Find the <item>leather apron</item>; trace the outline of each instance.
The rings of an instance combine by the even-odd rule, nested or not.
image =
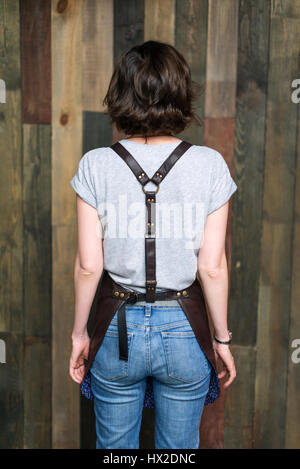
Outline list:
[[[145,241],[146,293],[135,292],[127,289],[115,282],[108,272],[104,270],[99,287],[91,334],[88,358],[84,362],[85,369],[81,389],[82,394],[90,400],[94,397],[91,388],[91,378],[90,369],[103,340],[109,325],[116,312],[118,313],[119,360],[128,360],[128,343],[126,323],[126,305],[141,301],[153,303],[157,300],[176,300],[184,312],[194,332],[199,344],[211,365],[211,375],[209,389],[205,401],[205,405],[213,402],[220,396],[220,388],[208,319],[205,301],[201,285],[196,277],[194,282],[183,290],[169,290],[160,292],[156,291],[155,235],[155,203],[160,184],[177,161],[193,145],[182,140],[156,172],[150,179],[134,158],[119,142],[115,143],[111,147],[124,161],[132,171],[141,185],[146,197],[145,202],[147,211]],[[152,384],[152,377],[148,375],[146,391],[144,398],[144,407],[155,408]],[[146,191],[144,187],[150,181],[156,184],[156,191]]]

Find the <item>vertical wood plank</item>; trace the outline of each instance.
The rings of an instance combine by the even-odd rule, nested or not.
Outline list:
[[[230,390],[226,394],[226,409],[234,410],[234,419],[231,412],[226,412],[224,425],[225,427],[225,449],[249,449],[253,448],[253,425],[254,403],[254,388],[253,384],[255,380],[256,350],[251,346],[245,347],[246,346],[233,345],[231,348],[233,353],[237,370],[237,376],[235,381]]]
[[[32,449],[51,448],[51,127],[46,125],[38,125],[23,124],[23,202],[24,226],[24,341],[24,447]]]
[[[232,206],[232,231],[234,235],[231,245],[231,274],[229,304],[229,326],[233,330],[238,376],[237,380],[226,393],[224,441],[225,448],[243,447],[251,448],[253,444],[254,381],[253,374],[253,363],[255,356],[257,314],[258,303],[259,257],[261,240],[264,152],[266,91],[267,93],[269,4],[263,0],[255,1],[240,0],[239,7],[238,56],[238,79],[237,83],[234,170],[235,179],[239,189]],[[247,405],[242,408],[237,396],[239,392],[243,393],[243,398]],[[243,417],[242,439],[237,430]],[[247,361],[249,366],[243,366],[242,358]],[[243,383],[248,383],[244,391],[241,390]]]
[[[113,70],[113,0],[83,0],[83,97],[83,109],[86,111],[103,111],[104,107],[102,103],[106,93]]]
[[[71,333],[73,324],[74,304],[73,268],[76,244],[76,218],[74,193],[68,183],[77,170],[78,162],[82,155],[82,4],[82,0],[69,0],[68,2],[52,0],[52,98],[53,118],[52,157],[52,273],[52,330],[53,344],[52,361],[53,365],[52,378],[52,448],[78,448],[80,437],[80,424],[79,420],[80,410],[80,395],[79,386],[70,379],[68,372],[69,357],[71,350]]]
[[[227,117],[223,118],[205,118],[205,129],[204,144],[220,152],[226,161],[233,177],[233,160],[234,146],[235,124],[235,119]],[[200,432],[200,448],[224,448],[224,423],[225,401],[225,392],[221,386],[221,394],[218,400],[213,404],[204,408]],[[229,209],[227,226],[226,245],[225,245],[229,276],[230,279],[231,263],[231,224],[232,198],[229,203]],[[225,380],[223,378],[221,385]]]
[[[175,0],[145,0],[145,22],[144,41],[152,40],[174,44],[174,33],[175,11]]]
[[[51,53],[51,2],[42,0],[20,0],[21,29],[21,50],[22,82],[22,123],[45,124],[51,124],[51,61],[50,57]]]
[[[112,144],[112,128],[109,121],[109,117],[101,112],[97,112],[83,111],[83,131],[82,154],[84,154],[90,150],[98,147],[109,146]],[[82,395],[80,404],[81,414],[81,435],[80,440],[82,449],[94,449],[96,444],[95,415],[94,416],[93,402],[89,401],[84,397]],[[95,306],[97,294],[96,292],[88,324],[88,331],[92,323],[94,312],[95,314]]]
[[[289,328],[290,292],[292,268],[291,264],[292,246],[293,208],[295,177],[296,134],[297,124],[297,109],[290,97],[292,80],[299,74],[299,65],[300,27],[299,18],[279,15],[276,7],[281,7],[282,2],[274,0],[271,5],[270,42],[268,86],[266,141],[265,145],[266,151],[264,179],[263,219],[262,240],[261,270],[259,284],[260,291],[258,317],[256,385],[254,432],[254,443],[256,448],[283,448],[285,443],[284,433],[286,413],[287,368],[289,356]],[[294,2],[288,1],[284,3],[292,6]]]
[[[191,68],[192,76],[193,80],[197,82],[201,85],[204,85],[206,77],[206,60],[207,38],[207,28],[208,6],[207,0],[176,0],[175,11],[175,46],[184,56]],[[197,110],[197,114],[203,122],[201,126],[194,123],[178,136],[196,144],[203,144],[204,134],[204,100],[205,94],[203,93],[197,100],[195,104]]]
[[[125,2],[122,0],[114,0],[114,63],[116,63],[122,53],[134,46],[143,43],[144,39],[144,0],[128,0]]]
[[[99,112],[93,112],[83,111],[83,133],[82,152],[83,154],[90,150],[98,147],[109,146],[112,144],[112,127],[110,124],[110,117],[103,113]]]
[[[207,69],[206,78],[207,82],[205,100],[205,115],[212,118],[223,117],[231,117],[235,116],[235,101],[236,85],[237,63],[237,38],[238,30],[237,26],[238,14],[238,0],[223,0],[220,2],[217,0],[209,0],[208,27],[207,52]]]
[[[237,59],[238,13],[238,0],[221,2],[214,0],[208,0],[208,26],[205,105],[205,129],[204,144],[215,149],[220,152],[226,161],[232,173],[234,146],[235,114]],[[221,385],[221,394],[219,399],[212,405],[205,408],[201,424],[200,443],[200,448],[224,448],[224,430],[225,392]],[[231,255],[231,217],[232,201],[230,201],[227,227],[226,246],[226,253],[228,265],[228,272],[230,277]]]
[[[299,449],[300,435],[300,402],[299,398],[300,380],[300,364],[292,360],[292,353],[296,351],[293,345],[293,341],[300,338],[300,317],[299,313],[300,307],[300,248],[299,244],[300,234],[300,120],[299,103],[298,106],[298,140],[297,153],[296,184],[294,202],[294,221],[293,234],[292,257],[291,304],[289,332],[289,351],[288,374],[287,399],[285,429],[285,449]]]
[[[0,365],[0,418],[1,422],[0,439],[0,448],[22,448],[24,436],[23,387],[23,249],[22,241],[23,231],[22,198],[21,116],[20,34],[19,25],[19,2],[15,0],[10,1],[0,0],[0,77],[5,82],[6,90],[5,103],[0,103],[0,156],[1,160],[0,183],[0,208],[1,216],[0,239],[0,283],[1,287],[0,304],[0,338],[6,343],[6,363]]]

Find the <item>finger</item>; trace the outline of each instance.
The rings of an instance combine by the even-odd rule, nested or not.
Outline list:
[[[81,381],[79,376],[78,378],[78,372],[77,374],[78,367],[78,363],[77,363],[71,359],[70,362],[70,370],[69,372],[72,379],[74,381],[79,384]]]
[[[218,378],[220,379],[226,376],[227,374],[227,370],[226,369],[222,370],[219,374],[218,372]]]
[[[236,376],[236,372],[235,369],[229,371],[229,379],[224,383],[224,387],[227,388],[229,387],[234,380]]]

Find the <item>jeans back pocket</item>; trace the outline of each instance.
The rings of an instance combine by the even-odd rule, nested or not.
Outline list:
[[[111,381],[126,377],[128,376],[129,368],[129,362],[130,360],[133,337],[133,332],[127,332],[128,344],[128,361],[120,360],[119,355],[119,346],[118,331],[107,330],[102,343],[98,350],[91,368],[91,372],[99,376]]]
[[[168,374],[169,377],[185,382],[191,382],[199,380],[205,377],[211,371],[211,366],[202,349],[199,344],[193,331],[167,331],[169,332],[162,331],[161,334],[166,361]]]

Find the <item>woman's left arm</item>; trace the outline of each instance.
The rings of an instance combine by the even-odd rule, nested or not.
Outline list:
[[[73,331],[71,336],[72,340],[72,350],[69,367],[69,372],[72,379],[77,383],[81,383],[84,372],[84,359],[88,357],[89,343],[90,341],[87,330],[87,324],[91,308],[97,288],[100,279],[103,271],[103,257],[102,234],[101,223],[96,209],[90,205],[77,195],[77,220],[78,244],[74,270],[75,311]]]

